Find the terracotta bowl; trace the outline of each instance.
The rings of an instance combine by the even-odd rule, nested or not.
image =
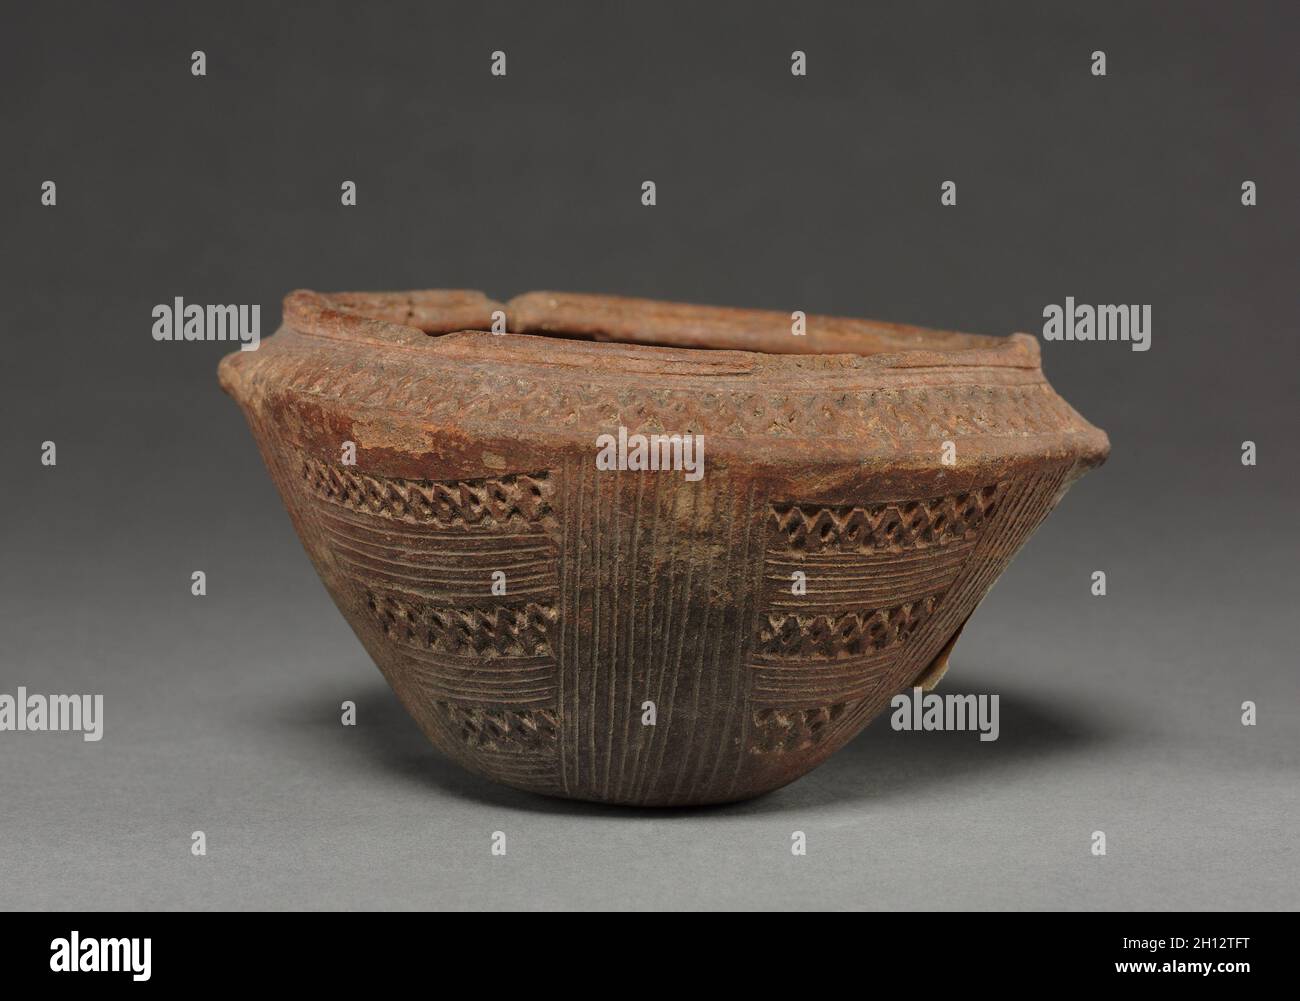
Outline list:
[[[509,786],[564,797],[628,804],[699,804],[755,797],[804,775],[852,738],[901,691],[938,680],[959,630],[1010,560],[1074,480],[1107,456],[1109,441],[1058,396],[1043,378],[1037,341],[1024,334],[995,338],[814,315],[798,336],[790,314],[554,293],[529,293],[502,304],[470,291],[323,295],[299,290],[285,298],[283,326],[257,350],[223,358],[219,380],[241,406],[302,542],[331,596],[410,713],[439,750],[473,771]],[[670,468],[636,469],[637,435],[691,435],[658,452]],[[681,444],[702,435],[702,475],[692,476]],[[606,468],[622,427],[629,469]]]

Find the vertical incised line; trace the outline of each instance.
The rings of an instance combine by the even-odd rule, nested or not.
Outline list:
[[[712,790],[720,772],[720,765],[726,753],[727,738],[741,701],[740,682],[745,667],[743,655],[744,639],[749,623],[744,613],[746,606],[751,600],[752,590],[739,584],[733,609],[731,628],[733,650],[730,658],[731,688],[719,737],[719,745],[704,789]],[[744,516],[741,524],[744,538],[742,554],[739,563],[739,571],[734,577],[739,582],[746,581],[751,573],[752,541],[755,534],[753,522],[754,503],[757,487],[751,481],[744,504]],[[740,750],[743,759],[743,746]]]
[[[678,530],[677,511],[680,492],[674,485],[670,490],[668,502],[669,513],[666,520],[668,535],[665,548],[668,555],[668,571],[665,582],[662,586],[664,591],[664,615],[659,638],[652,640],[656,648],[655,656],[647,659],[648,678],[654,673],[655,661],[659,663],[657,684],[648,684],[652,699],[655,703],[657,719],[663,715],[665,707],[660,691],[666,677],[668,660],[667,648],[669,644],[673,611],[673,593],[678,572],[677,564],[678,546],[671,533]],[[638,773],[633,785],[633,795],[639,800],[644,797],[644,787],[651,769],[654,752],[659,742],[659,726],[650,727],[643,755],[638,756]],[[656,580],[656,589],[661,585]]]
[[[596,704],[599,673],[600,645],[600,608],[602,585],[600,576],[602,520],[600,512],[601,486],[602,480],[598,473],[592,472],[592,518],[590,528],[590,546],[592,554],[592,640],[590,644],[591,675],[589,680],[590,696],[590,711],[585,721],[587,730],[587,744],[590,754],[588,765],[590,774],[589,788],[594,792],[597,788]]]
[[[639,712],[635,692],[637,647],[635,642],[637,589],[639,581],[640,571],[638,560],[641,516],[645,477],[639,477],[630,534],[630,569],[629,582],[631,591],[626,629],[626,655],[623,662],[623,668],[626,673],[626,689],[627,709],[624,719],[623,735],[615,796],[620,799],[626,770],[631,721]]]
[[[573,593],[574,613],[574,641],[572,645],[573,683],[572,695],[573,709],[570,724],[573,743],[574,788],[581,788],[581,754],[580,750],[581,724],[580,694],[581,690],[581,656],[584,640],[582,629],[582,587],[583,575],[582,556],[583,552],[582,537],[582,507],[585,496],[584,481],[584,464],[578,463],[574,486],[575,512]]]
[[[648,775],[656,775],[661,771],[673,720],[673,711],[681,668],[681,660],[689,618],[689,606],[695,563],[688,558],[686,562],[686,572],[680,600],[682,624],[678,631],[679,636],[672,666],[672,678],[668,697],[663,739],[659,744],[658,756],[652,770]],[[687,537],[685,542],[679,537],[677,546],[692,545],[695,541],[695,528],[698,518],[698,505],[699,489],[691,489],[691,516],[688,522]]]
[[[655,477],[655,487],[650,547],[649,604],[644,629],[643,657],[645,664],[645,695],[643,701],[651,701],[652,693],[653,665],[652,652],[655,647],[654,620],[659,583],[658,576],[654,571],[660,563],[659,529],[662,521],[662,491],[663,477]],[[632,767],[629,795],[635,795],[643,757],[652,740],[655,726],[643,729],[642,740],[637,741],[637,750]]]
[[[769,543],[768,534],[768,518],[769,498],[764,497],[757,503],[761,514],[757,525],[753,526],[760,541],[758,556],[746,570],[750,575],[750,585],[747,591],[746,609],[740,631],[742,642],[740,657],[744,692],[741,701],[739,745],[735,765],[727,791],[728,796],[734,795],[748,757],[752,715],[751,702],[752,672],[749,666],[754,640],[758,633],[760,617],[763,612],[762,591]]]
[[[608,798],[611,780],[613,744],[616,720],[615,716],[616,694],[621,667],[618,643],[618,616],[622,579],[620,575],[621,530],[620,521],[623,478],[616,473],[611,476],[611,508],[607,530],[613,539],[613,552],[607,568],[608,586],[608,604],[610,612],[607,666],[609,691],[607,703],[607,724],[606,728],[603,797]]]
[[[556,496],[564,502],[559,512],[561,540],[559,550],[558,584],[559,640],[557,654],[557,714],[560,731],[558,742],[561,785],[566,794],[571,791],[568,775],[566,744],[568,726],[565,717],[565,677],[568,667],[568,651],[572,640],[569,630],[569,620],[572,612],[569,606],[570,597],[568,589],[572,566],[569,522],[572,499],[571,491],[573,459],[567,456],[558,471],[563,480]]]
[[[722,557],[720,573],[715,575],[713,568],[713,553],[717,550],[711,524],[707,533],[709,545],[709,566],[706,571],[702,593],[704,604],[702,620],[698,629],[700,641],[695,662],[695,678],[693,688],[691,716],[692,731],[683,743],[684,751],[671,794],[673,800],[677,797],[693,753],[709,730],[700,724],[700,701],[706,672],[712,674],[712,694],[708,704],[710,708],[709,723],[713,721],[713,709],[716,705],[717,671],[717,644],[710,673],[707,652],[709,636],[708,625],[714,604],[709,584],[715,579],[733,581],[735,504],[730,495],[728,478],[723,473],[720,484],[715,482],[710,485],[711,511],[719,500],[723,500],[727,508],[727,547]],[[720,645],[726,613],[720,611],[724,619],[716,629],[716,642]]]

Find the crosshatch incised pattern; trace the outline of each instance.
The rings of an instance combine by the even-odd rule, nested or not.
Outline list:
[[[873,609],[835,614],[806,615],[790,614],[767,614],[761,623],[758,650],[760,657],[801,657],[830,659],[856,657],[904,642],[933,611],[942,598],[940,593],[887,609]]]
[[[759,755],[780,754],[808,750],[821,744],[833,731],[834,725],[845,715],[847,704],[840,703],[832,706],[789,710],[766,708],[753,710],[754,739],[753,752]]]
[[[982,488],[943,497],[860,506],[773,505],[771,513],[775,531],[783,536],[791,549],[806,552],[833,551],[842,552],[896,550],[942,545],[977,532],[994,511],[1005,484],[992,484]]]
[[[397,642],[436,652],[492,658],[553,656],[550,638],[555,629],[557,614],[555,607],[531,603],[516,607],[490,606],[467,607],[444,606],[372,590],[367,591],[366,605],[379,621],[386,635]]]
[[[417,481],[368,475],[310,458],[303,458],[302,476],[309,489],[319,497],[354,512],[440,527],[493,527],[544,523],[551,514],[549,499],[550,486],[546,472],[449,482]]]
[[[724,799],[780,783],[842,745],[910,679],[918,641],[931,650],[956,614],[950,603],[969,604],[980,580],[968,579],[968,568],[1006,503],[1024,505],[1024,488],[1003,480],[940,496],[824,505],[762,498],[755,483],[738,484],[722,469],[697,486],[669,476],[601,472],[575,457],[555,469],[451,481],[393,479],[301,456],[287,464],[356,611],[355,622],[434,742],[459,762],[511,785],[583,798],[658,804]],[[494,570],[506,572],[507,593],[490,593]],[[791,593],[793,571],[806,575],[806,593]],[[646,701],[656,705],[656,725],[641,725]]]
[[[553,710],[516,711],[510,710],[494,710],[462,706],[454,703],[442,702],[438,707],[448,718],[467,746],[479,750],[514,752],[545,752],[555,748],[558,730],[558,718]]]
[[[807,750],[849,733],[844,724],[907,682],[898,673],[899,662],[913,636],[932,618],[973,553],[973,547],[1007,492],[1007,483],[998,482],[940,497],[835,506],[773,501],[766,510],[765,601],[751,662],[751,695],[755,725],[749,750],[760,757]],[[802,574],[806,593],[791,595],[793,578]],[[889,593],[898,603],[875,603]]]

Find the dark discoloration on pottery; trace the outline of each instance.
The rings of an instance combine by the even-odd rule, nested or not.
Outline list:
[[[283,327],[257,351],[232,354],[221,362],[221,384],[241,405],[304,545],[334,600],[403,702],[438,748],[471,770],[519,788],[569,797],[632,804],[692,804],[742,799],[776,788],[816,767],[913,682],[937,680],[956,634],[1008,562],[1077,477],[1106,458],[1109,442],[1046,385],[1032,337],[992,338],[839,318],[808,317],[806,336],[794,337],[788,314],[535,292],[501,305],[476,292],[440,291],[393,294],[290,294]],[[705,476],[691,483],[679,472],[598,471],[596,439],[623,426],[631,433],[701,434],[706,442]],[[510,334],[489,334],[497,310],[504,312]],[[645,701],[656,703],[657,725],[641,725]],[[507,594],[492,594],[492,572],[506,574]],[[807,574],[807,594],[790,593],[794,573]],[[344,441],[356,442],[356,465],[341,462]],[[942,462],[945,441],[955,448],[955,463]]]

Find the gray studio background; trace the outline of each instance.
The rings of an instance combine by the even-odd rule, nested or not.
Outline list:
[[[104,692],[106,737],[0,732],[0,906],[7,908],[475,908],[608,907],[943,908],[1294,908],[1300,900],[1296,833],[1300,754],[1295,640],[1298,169],[1296,11],[1291,4],[888,5],[743,4],[209,5],[55,3],[6,8],[0,39],[4,210],[0,691]],[[484,784],[441,760],[392,696],[311,571],[236,408],[215,383],[221,344],[154,343],[149,311],[158,302],[262,303],[264,337],[278,324],[280,296],[297,286],[323,290],[473,287],[499,297],[542,287],[870,317],[988,333],[1039,332],[1046,303],[1151,303],[1154,345],[1044,344],[1045,372],[1061,394],[1112,437],[1111,462],[1078,484],[995,588],[958,645],[946,689],[1000,694],[1002,739],[983,745],[971,734],[895,734],[882,719],[812,776],[754,803],[682,813],[633,812],[541,799]],[[339,726],[341,700],[358,702],[359,726]],[[358,182],[358,207],[339,206],[342,180]],[[790,76],[791,50],[808,52],[808,77]],[[208,572],[208,597],[190,596],[191,570]],[[958,207],[940,207],[939,184],[957,181]],[[808,832],[809,856],[790,856],[791,831]],[[1089,595],[1092,570],[1108,572],[1108,597]],[[508,832],[509,856],[488,854],[493,830]],[[508,52],[508,77],[488,74],[494,49]],[[640,206],[642,180],[657,181],[658,207]],[[190,856],[190,832],[207,832],[208,857]],[[207,52],[208,77],[190,76],[192,50]],[[1259,466],[1240,465],[1242,440],[1258,443]],[[1108,76],[1089,74],[1092,50],[1107,51]],[[1259,726],[1239,725],[1245,699],[1258,702]],[[45,179],[58,182],[57,208],[38,203]],[[1244,179],[1258,182],[1259,206],[1240,205]],[[45,439],[57,441],[58,467],[38,462]],[[1106,831],[1109,855],[1089,854],[1092,831]]]

